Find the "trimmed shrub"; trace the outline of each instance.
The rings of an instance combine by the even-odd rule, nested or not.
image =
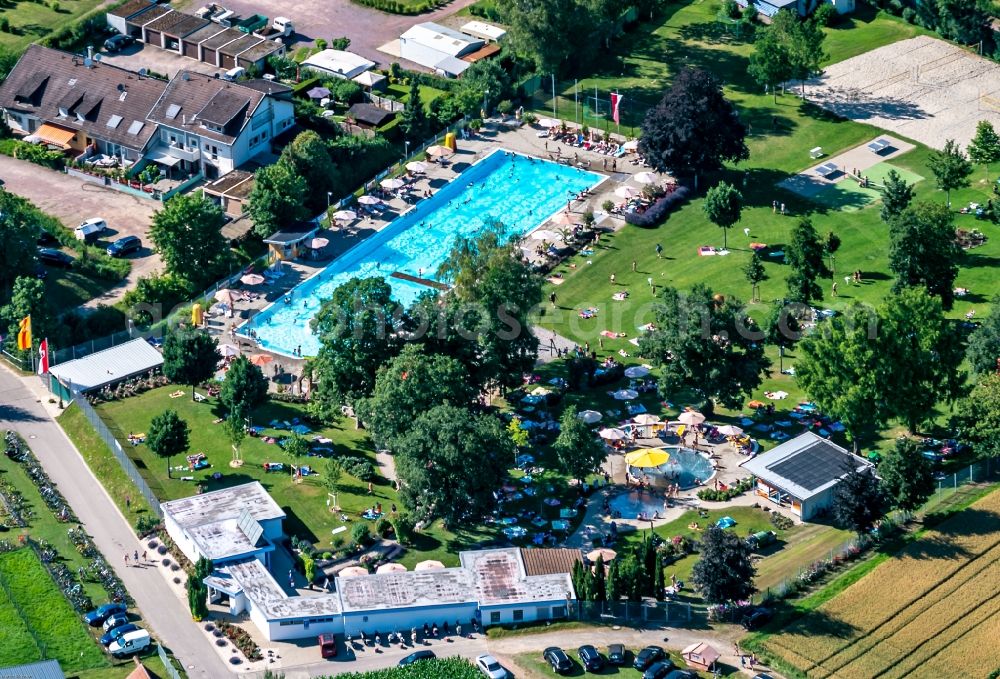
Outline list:
[[[686,199],[689,193],[688,187],[679,186],[652,204],[643,213],[630,213],[625,215],[626,223],[642,227],[649,228],[657,226],[666,219],[670,212],[680,206]]]
[[[374,467],[370,461],[363,457],[351,456],[340,458],[340,465],[344,471],[362,481],[371,481],[377,476]]]
[[[395,517],[392,521],[396,540],[401,544],[406,545],[412,544],[412,540],[415,532],[415,523],[410,515],[401,513]]]
[[[371,541],[371,536],[368,525],[365,523],[355,523],[351,530],[351,539],[353,544],[362,547],[367,546]]]

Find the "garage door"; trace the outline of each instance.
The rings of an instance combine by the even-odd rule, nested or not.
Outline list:
[[[218,65],[217,58],[217,52],[214,50],[205,48],[202,52],[202,61],[211,65],[216,66]]]
[[[160,31],[146,30],[146,42],[153,45],[160,46],[162,45],[162,39]]]
[[[185,41],[183,44],[183,55],[189,58],[196,59],[198,58],[198,45],[195,43]]]
[[[235,58],[236,57],[222,53],[221,58],[221,67],[228,70],[235,67]]]

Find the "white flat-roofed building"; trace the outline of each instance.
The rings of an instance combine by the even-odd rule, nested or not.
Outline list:
[[[461,28],[462,33],[491,42],[500,42],[505,38],[507,31],[497,26],[480,21],[473,20],[465,24]]]
[[[83,393],[120,382],[137,375],[144,375],[161,367],[163,363],[163,356],[144,339],[135,339],[87,356],[51,366],[50,373],[71,393],[79,392]]]
[[[399,56],[444,75],[454,77],[459,75],[470,66],[469,62],[463,61],[460,57],[475,52],[484,46],[484,41],[461,32],[430,22],[425,22],[413,26],[400,36],[399,45]]]
[[[327,49],[321,51],[302,62],[303,67],[309,68],[324,74],[346,79],[353,79],[375,67],[375,63],[355,53],[339,50]]]
[[[227,562],[255,558],[267,564],[275,542],[284,538],[282,522],[286,515],[258,481],[162,503],[165,529],[182,551],[193,563],[202,557],[210,559],[218,566]]]
[[[488,550],[463,552],[459,555],[462,567],[473,574],[476,584],[476,596],[484,626],[530,622],[566,617],[568,604],[575,596],[569,573],[554,573],[542,575],[527,575],[521,549],[515,548],[504,548]]]

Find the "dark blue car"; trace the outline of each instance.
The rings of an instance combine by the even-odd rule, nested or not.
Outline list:
[[[128,254],[139,251],[142,247],[141,240],[137,237],[133,235],[127,235],[115,241],[108,246],[106,251],[109,256],[114,257],[122,257]]]
[[[102,645],[107,646],[124,634],[140,629],[135,623],[127,623],[122,625],[115,627],[100,637],[100,641]]]
[[[128,610],[125,605],[120,603],[109,603],[101,606],[84,614],[84,619],[89,625],[94,626],[102,625],[107,618],[116,613],[124,613]]]

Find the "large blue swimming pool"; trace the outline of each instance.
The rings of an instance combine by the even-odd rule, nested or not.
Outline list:
[[[379,232],[360,243],[294,289],[290,305],[280,301],[267,308],[240,328],[241,335],[253,328],[262,347],[275,352],[290,355],[300,346],[303,356],[314,356],[319,350],[319,340],[312,333],[309,324],[323,302],[337,287],[353,278],[380,276],[388,281],[398,302],[406,307],[429,287],[390,276],[395,271],[432,280],[457,238],[473,236],[494,220],[502,222],[511,236],[527,233],[565,206],[569,197],[602,181],[601,175],[572,167],[506,152],[498,149]]]

